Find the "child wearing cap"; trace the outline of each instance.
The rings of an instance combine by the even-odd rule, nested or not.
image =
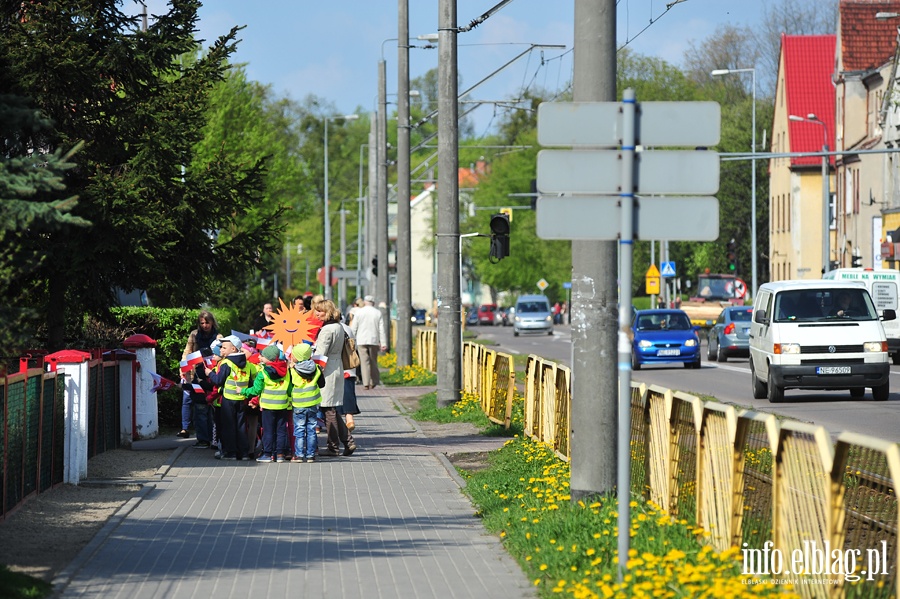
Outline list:
[[[292,350],[290,375],[292,383],[291,402],[293,410],[294,446],[292,462],[299,463],[304,461],[308,463],[315,462],[318,446],[318,441],[316,432],[317,416],[322,397],[319,389],[325,386],[325,380],[317,364],[311,360],[312,347],[304,342],[294,346]]]
[[[220,409],[220,428],[219,435],[222,447],[221,452],[222,460],[242,460],[249,454],[248,443],[245,427],[244,410],[245,399],[241,392],[248,387],[255,372],[242,351],[242,342],[234,335],[222,338],[220,351],[221,359],[215,371],[207,368],[206,372],[212,384],[222,389],[222,405]]]
[[[257,458],[257,462],[266,463],[276,462],[284,463],[288,446],[286,429],[290,407],[290,387],[291,379],[287,375],[288,366],[284,356],[277,345],[270,344],[260,352],[260,363],[262,367],[259,371],[252,386],[242,390],[242,395],[248,399],[254,396],[259,396],[263,434],[263,445],[262,454]]]

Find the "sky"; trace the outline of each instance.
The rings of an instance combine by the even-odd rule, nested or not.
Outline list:
[[[233,62],[244,63],[250,79],[269,85],[276,94],[300,101],[311,93],[333,104],[337,114],[375,111],[378,61],[386,60],[387,94],[397,93],[397,0],[253,0],[205,0],[200,12],[199,37],[208,41],[228,32],[232,26],[245,24]],[[571,80],[575,0],[513,0],[476,28],[458,36],[458,66],[461,77],[460,92],[473,85],[534,44],[565,45],[565,49],[534,50],[490,78],[471,95],[474,100],[506,101],[528,84],[555,91],[565,88]],[[766,0],[681,0],[666,9],[673,0],[617,0],[617,46],[627,43],[637,53],[660,57],[678,66],[690,42],[701,42],[723,24],[752,25],[759,22]],[[418,46],[417,36],[437,32],[439,0],[409,0],[409,35]],[[464,26],[501,2],[497,0],[457,0],[457,26]],[[418,77],[437,66],[438,49],[410,49],[410,78]],[[488,132],[505,110],[488,103],[471,114],[476,134]],[[165,0],[147,0],[150,14],[165,11]]]

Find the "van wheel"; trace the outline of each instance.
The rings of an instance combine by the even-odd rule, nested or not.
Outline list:
[[[890,386],[887,382],[882,385],[872,388],[873,399],[876,401],[887,401],[890,391]]]
[[[767,395],[767,390],[766,386],[756,375],[753,366],[752,359],[750,363],[751,369],[751,376],[752,394],[755,399],[764,399]]]
[[[895,365],[900,365],[900,352],[891,355],[892,363]]]
[[[864,396],[865,392],[865,388],[858,387],[856,388],[850,388],[850,394],[851,398],[856,399],[860,399]]]
[[[767,395],[769,403],[781,403],[784,399],[784,389],[776,384],[771,372],[770,373],[767,385]]]

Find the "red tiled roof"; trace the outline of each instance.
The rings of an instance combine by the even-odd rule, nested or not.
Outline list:
[[[879,12],[900,12],[900,0],[842,0],[839,4],[842,63],[844,71],[866,71],[881,67],[890,61],[895,50],[897,27],[900,22],[896,19],[879,20],[874,17]]]
[[[820,151],[826,138],[830,149],[834,147],[835,101],[835,91],[832,81],[835,57],[836,35],[794,36],[782,34],[782,50],[784,58],[784,74],[787,114],[806,118],[812,113],[825,124],[827,135],[820,124],[806,122],[788,121],[791,152]],[[820,165],[822,159],[818,157],[798,157],[791,160],[792,165]]]

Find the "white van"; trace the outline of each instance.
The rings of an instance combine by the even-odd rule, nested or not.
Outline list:
[[[755,303],[750,333],[750,361],[752,392],[755,399],[767,398],[772,403],[783,401],[785,389],[849,390],[851,398],[862,399],[866,387],[871,388],[873,399],[883,401],[888,398],[890,366],[887,341],[882,322],[896,319],[896,311],[886,308],[880,317],[865,285],[859,281],[815,280],[793,280],[763,284],[759,289]]]
[[[898,295],[900,295],[900,271],[887,269],[839,268],[825,274],[822,279],[833,280],[843,280],[862,281],[866,286],[879,313],[887,309],[898,311]],[[894,364],[900,364],[900,320],[884,321],[883,324],[888,343],[889,353]]]

